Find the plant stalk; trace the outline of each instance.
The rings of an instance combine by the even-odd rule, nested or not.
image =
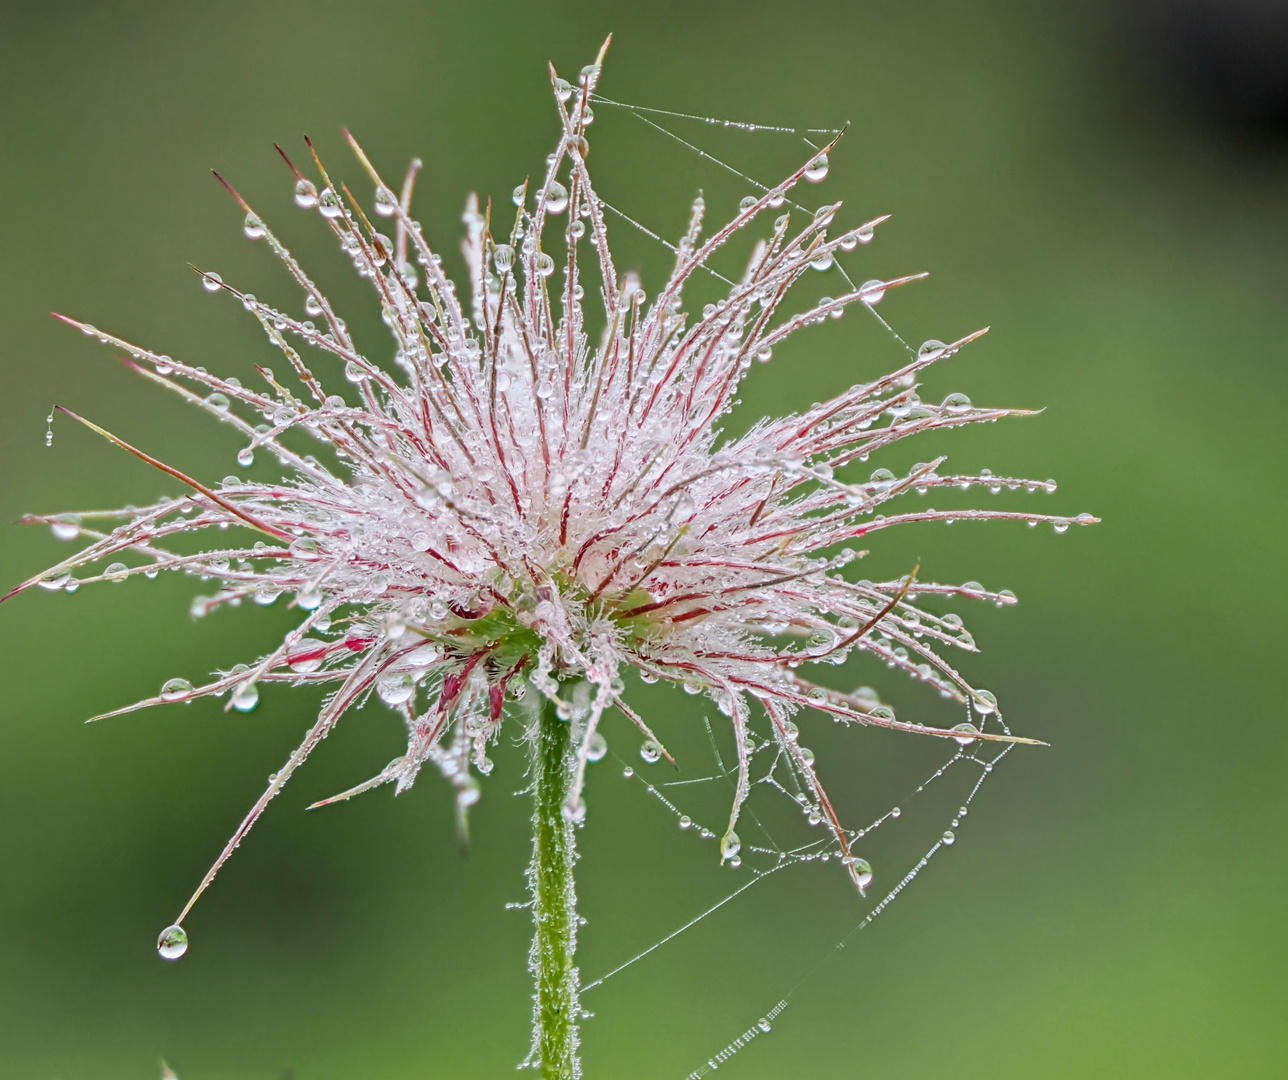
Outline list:
[[[528,964],[535,981],[532,1047],[528,1062],[539,1070],[543,1080],[577,1080],[581,1075],[579,1056],[579,971],[574,965],[578,921],[573,870],[576,858],[574,824],[563,812],[572,790],[576,762],[570,723],[558,718],[553,704],[545,700],[534,713],[529,732],[534,799],[532,860],[528,874],[532,897],[534,935]]]

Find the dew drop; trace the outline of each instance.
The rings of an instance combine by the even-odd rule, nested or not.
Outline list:
[[[219,392],[213,392],[204,399],[206,403],[218,411],[226,411],[230,406],[230,401],[227,396]]]
[[[936,339],[930,339],[922,343],[918,350],[918,360],[928,362],[938,359],[943,356],[947,347],[943,342]]]
[[[634,771],[632,767],[626,766],[623,770],[623,777],[626,779],[630,779],[634,777]]]
[[[763,1017],[757,1021],[757,1026],[763,1033],[768,1033],[772,1030],[772,1026],[770,1022],[767,1018]]]
[[[863,283],[859,291],[859,300],[870,306],[874,306],[882,300],[886,291],[886,283],[876,278]]]
[[[510,270],[513,265],[515,253],[513,247],[508,244],[500,244],[495,247],[493,254],[493,263],[497,270],[503,272]]]
[[[842,859],[843,864],[847,866],[852,878],[860,890],[866,889],[871,883],[874,876],[871,864],[863,858],[855,856],[849,856]]]
[[[832,267],[834,259],[832,252],[828,249],[820,252],[815,258],[811,260],[810,266],[817,271],[826,271]]]
[[[1055,518],[1052,523],[1055,534],[1062,534],[1068,531],[1071,523],[1068,519],[1060,518]]]
[[[944,411],[954,414],[959,415],[969,411],[972,406],[971,400],[965,393],[954,393],[948,395],[943,401],[941,406]]]
[[[51,531],[54,537],[60,540],[72,540],[79,534],[81,519],[76,513],[64,513],[56,516],[51,522]]]
[[[974,704],[976,711],[983,715],[988,715],[996,711],[997,707],[997,700],[995,695],[987,690],[976,690],[973,696]]]
[[[568,206],[568,191],[559,181],[551,181],[545,192],[542,204],[547,214],[561,214]]]
[[[678,827],[682,830],[687,830],[691,828],[693,823],[691,818],[687,815],[681,815],[678,822]]]
[[[254,709],[258,703],[259,695],[258,687],[254,680],[246,680],[235,687],[231,696],[231,704],[238,712],[248,712]]]
[[[605,737],[600,732],[596,731],[591,737],[587,744],[586,751],[586,757],[588,761],[597,762],[603,759],[607,755],[608,747]]]
[[[43,588],[50,591],[56,591],[65,587],[71,579],[70,573],[64,573],[51,577],[43,578],[39,580],[38,584]]]
[[[164,959],[172,961],[181,958],[186,952],[188,948],[188,935],[182,927],[176,924],[168,927],[162,931],[157,940],[157,952]]]
[[[306,179],[301,179],[295,184],[294,199],[298,207],[309,209],[316,207],[319,201],[316,187],[312,182]]]
[[[642,760],[649,764],[653,764],[660,760],[661,754],[661,747],[655,740],[648,740],[641,745],[639,753]]]
[[[387,676],[378,681],[377,691],[379,696],[386,704],[393,706],[399,705],[409,700],[415,692],[415,683],[411,674],[403,672]]]
[[[806,180],[816,183],[826,178],[829,170],[829,161],[827,153],[820,153],[805,169],[803,175]]]
[[[978,733],[978,729],[972,723],[966,722],[954,726],[951,730],[960,734],[954,736],[954,741],[961,746],[969,746],[975,741],[975,737]]]
[[[244,220],[244,235],[249,239],[256,240],[264,237],[267,231],[263,221],[257,215],[252,212],[248,212]]]
[[[555,266],[553,258],[547,252],[539,252],[536,257],[535,262],[535,267],[538,273],[543,277],[548,277],[554,272]]]
[[[125,580],[128,575],[129,570],[125,563],[118,562],[114,562],[107,567],[103,574],[104,578],[115,583],[119,583]]]
[[[238,451],[236,458],[239,465],[244,468],[250,467],[253,463],[254,459],[254,450],[250,447],[245,447]]]
[[[209,292],[214,293],[219,291],[223,285],[223,281],[219,273],[209,272],[202,275],[202,286]]]
[[[318,582],[308,582],[297,591],[296,596],[297,605],[303,610],[311,611],[320,606],[323,598],[322,590]]]
[[[956,838],[954,832],[950,830],[946,830],[942,837],[942,843],[946,846],[952,846],[955,842]]]
[[[344,371],[344,375],[347,381],[355,384],[360,383],[369,378],[369,372],[355,361],[348,361],[345,366]]]
[[[192,691],[193,687],[189,681],[180,677],[176,677],[165,682],[161,689],[160,695],[163,701],[172,701],[180,699]]]
[[[521,207],[523,206],[526,198],[526,185],[522,184],[515,187],[512,193],[512,200],[515,205]]]
[[[727,860],[731,860],[739,853],[741,846],[741,842],[736,832],[730,831],[724,837],[721,842],[721,851],[723,859]]]
[[[377,215],[383,217],[392,217],[398,209],[398,199],[388,187],[382,186],[376,189],[374,200],[374,210]]]
[[[319,194],[317,203],[320,213],[325,217],[332,219],[338,218],[344,213],[338,197],[333,188],[327,187]]]

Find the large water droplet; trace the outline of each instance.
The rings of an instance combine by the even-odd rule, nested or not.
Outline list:
[[[231,704],[238,712],[248,712],[254,709],[258,703],[259,693],[257,684],[252,680],[246,680],[235,687],[231,696]]]
[[[203,287],[208,291],[213,293],[218,291],[222,288],[223,282],[221,276],[217,273],[209,272],[203,274],[201,279]]]
[[[943,834],[942,839],[942,843],[946,846],[952,846],[955,842],[956,838],[954,832],[950,830],[946,830]]]
[[[960,734],[954,736],[954,741],[961,746],[969,746],[975,741],[975,737],[978,733],[978,728],[972,723],[966,722],[954,726],[951,730]]]
[[[997,707],[997,700],[995,695],[991,692],[987,690],[976,690],[973,696],[974,705],[977,712],[983,715],[987,715],[996,711]]]
[[[128,575],[129,570],[125,563],[118,562],[114,562],[106,568],[103,575],[106,580],[119,583],[125,580]]]
[[[739,853],[741,846],[741,842],[736,832],[731,831],[721,840],[721,847],[722,857],[726,860],[731,860]]]
[[[308,582],[296,592],[296,603],[302,610],[311,611],[319,607],[323,599],[323,592],[318,582]]]
[[[543,203],[545,211],[549,214],[560,214],[568,207],[568,191],[559,181],[551,181],[545,192]]]
[[[415,691],[415,683],[411,674],[404,672],[386,676],[379,680],[377,690],[379,697],[388,705],[395,706],[406,702],[412,697]]]
[[[820,182],[828,175],[829,167],[829,161],[827,153],[820,153],[806,168],[803,174],[806,180],[813,182]]]
[[[881,280],[873,279],[863,283],[859,291],[861,301],[871,306],[875,305],[883,299],[886,291],[885,283]]]
[[[871,864],[863,858],[851,855],[842,859],[843,864],[847,866],[852,878],[860,890],[866,889],[871,883],[874,876]]]
[[[513,265],[515,253],[513,247],[508,244],[501,244],[496,246],[493,253],[493,261],[497,270],[503,272],[510,270]]]
[[[661,747],[655,740],[648,740],[641,745],[639,753],[641,758],[647,763],[652,764],[656,763],[661,757]]]
[[[180,677],[176,677],[165,682],[161,689],[160,695],[163,701],[173,701],[184,697],[192,691],[193,687],[189,681]]]
[[[332,188],[328,187],[321,192],[318,198],[318,205],[320,213],[325,217],[333,219],[340,217],[344,213],[338,197]]]
[[[374,200],[374,209],[376,214],[383,217],[392,217],[398,209],[398,199],[390,189],[382,185],[376,189]]]
[[[586,753],[587,760],[593,762],[597,762],[601,760],[606,756],[608,749],[608,745],[605,738],[602,733],[596,731],[591,737],[587,744]]]
[[[575,802],[570,799],[562,806],[561,811],[563,819],[571,823],[577,824],[585,820],[586,810],[586,804],[584,800],[579,799]]]
[[[263,222],[257,215],[252,212],[247,212],[244,222],[244,233],[247,238],[255,240],[262,238],[266,235],[266,228]]]
[[[168,927],[162,931],[157,940],[157,952],[164,959],[173,961],[182,957],[188,949],[188,935],[182,927],[176,924]]]
[[[238,451],[236,458],[239,465],[244,468],[250,467],[254,461],[254,450],[250,447],[245,447]]]
[[[302,208],[309,209],[318,206],[318,194],[315,185],[307,179],[301,179],[295,184],[294,195],[295,203]]]

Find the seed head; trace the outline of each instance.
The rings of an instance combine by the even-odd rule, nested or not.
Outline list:
[[[305,296],[302,319],[201,271],[205,288],[234,297],[259,322],[285,368],[260,367],[261,389],[140,348],[85,323],[63,320],[128,354],[127,365],[243,435],[239,465],[275,458],[279,480],[202,483],[95,429],[185,483],[187,494],[112,513],[41,516],[59,538],[89,540],[84,550],[24,584],[66,589],[174,569],[219,583],[216,593],[194,600],[193,613],[284,598],[298,622],[273,651],[199,685],[172,678],[157,695],[114,712],[217,696],[239,711],[256,707],[260,685],[276,682],[331,688],[316,721],[236,830],[184,914],[273,797],[351,707],[374,694],[406,722],[407,749],[374,777],[324,803],[391,782],[402,792],[429,762],[455,786],[461,814],[476,801],[508,699],[539,693],[573,724],[581,754],[567,816],[580,822],[585,763],[603,756],[600,717],[615,706],[639,727],[651,757],[671,756],[624,696],[627,671],[708,696],[732,724],[740,768],[721,858],[736,859],[738,811],[748,792],[752,702],[767,714],[772,738],[835,835],[845,868],[861,890],[872,877],[825,794],[812,752],[800,745],[792,715],[809,707],[848,724],[881,726],[958,741],[1019,739],[971,721],[999,717],[993,694],[971,686],[941,654],[975,645],[958,618],[918,608],[915,597],[961,597],[1014,603],[1013,594],[915,580],[856,581],[842,573],[873,535],[911,521],[1009,519],[1067,527],[1072,519],[1008,511],[916,509],[887,515],[887,503],[913,491],[979,486],[1054,490],[1053,482],[941,472],[942,457],[897,475],[881,467],[863,480],[859,463],[910,435],[1025,414],[1023,410],[977,407],[962,393],[935,404],[919,400],[918,376],[979,336],[925,344],[898,369],[794,415],[758,421],[745,436],[725,439],[720,426],[753,362],[769,360],[785,339],[854,305],[871,310],[888,291],[923,275],[871,281],[787,315],[791,286],[870,240],[883,217],[839,228],[840,203],[803,216],[781,211],[799,185],[826,177],[829,144],[707,236],[699,197],[669,276],[653,297],[614,264],[605,212],[587,167],[587,124],[600,68],[592,65],[575,88],[551,73],[561,134],[543,177],[514,189],[513,208],[467,202],[463,300],[410,210],[418,161],[396,194],[348,137],[375,190],[371,220],[314,156],[318,180],[294,171],[296,204],[316,214],[376,293],[393,345],[391,364],[362,353],[329,301],[264,221],[236,192],[246,236],[271,248]],[[965,707],[967,721],[945,730],[901,721],[868,690],[846,695],[805,679],[804,665],[841,663],[853,652],[867,652]],[[746,230],[758,237],[748,266],[721,301],[687,313],[683,291],[732,237]],[[172,541],[197,532],[216,541],[198,554],[179,554]],[[98,563],[105,569],[76,581],[71,572]]]

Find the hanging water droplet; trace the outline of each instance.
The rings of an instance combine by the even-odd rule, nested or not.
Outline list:
[[[231,696],[231,704],[238,712],[248,712],[254,709],[258,703],[259,693],[257,684],[252,680],[246,680],[235,687]]]
[[[772,1029],[772,1025],[768,1019],[763,1017],[758,1020],[757,1025],[760,1030],[765,1033],[769,1033]]]
[[[687,815],[681,815],[678,821],[678,827],[682,830],[687,830],[691,828],[693,823],[691,818]]]
[[[182,698],[192,691],[193,687],[189,681],[180,677],[176,677],[165,682],[161,689],[160,695],[163,701],[172,701]]]
[[[332,219],[339,218],[344,211],[335,190],[327,186],[319,195],[317,204],[320,212],[323,216]]]
[[[51,522],[51,531],[54,537],[60,540],[71,540],[78,536],[80,528],[81,519],[79,515],[72,513],[64,513],[56,516]]]
[[[543,277],[547,277],[554,273],[555,265],[553,258],[547,252],[539,252],[535,259],[535,267],[538,273]]]
[[[238,451],[236,458],[239,465],[244,468],[250,467],[254,461],[254,452],[252,448],[248,446]]]
[[[203,287],[208,291],[212,293],[217,292],[222,288],[223,284],[221,276],[217,273],[211,272],[207,272],[202,275],[201,282]]]
[[[410,673],[403,672],[386,676],[379,680],[377,690],[379,697],[387,704],[393,706],[403,704],[411,698],[415,691],[415,681]]]
[[[973,696],[974,705],[977,712],[983,715],[988,715],[996,711],[997,707],[997,700],[995,695],[987,690],[976,690]]]
[[[561,213],[568,207],[568,191],[561,183],[552,180],[546,189],[542,203],[545,210],[548,214],[556,215]]]
[[[176,924],[168,927],[162,931],[157,940],[157,952],[164,959],[173,961],[178,959],[184,955],[188,948],[188,935],[182,927]]]
[[[376,214],[382,217],[392,217],[398,209],[398,199],[390,189],[382,185],[376,189],[374,199],[374,209]]]
[[[70,573],[62,573],[54,576],[43,578],[38,581],[39,586],[50,591],[56,591],[65,587],[71,579]]]
[[[966,722],[954,726],[951,730],[960,734],[954,736],[954,741],[961,746],[970,746],[975,740],[975,736],[978,735],[978,730],[973,723]]]
[[[864,303],[870,306],[874,306],[882,300],[886,291],[885,283],[881,280],[873,279],[863,283],[859,291],[859,299]]]
[[[588,761],[597,762],[601,760],[606,756],[608,749],[608,745],[604,736],[600,732],[596,731],[591,737],[587,744],[586,751],[586,757]]]
[[[319,582],[308,582],[297,591],[296,596],[297,605],[303,610],[311,611],[319,607],[323,599],[323,593]]]
[[[661,747],[655,740],[647,740],[641,745],[639,753],[642,760],[649,764],[654,764],[661,758]]]
[[[954,832],[950,830],[946,830],[943,834],[942,839],[942,843],[946,846],[952,846],[955,842],[956,838]]]
[[[564,803],[561,809],[562,816],[564,820],[574,824],[579,824],[585,819],[586,811],[586,804],[584,800],[578,799],[575,802],[571,799]]]
[[[302,208],[310,209],[318,205],[318,194],[315,185],[307,179],[301,179],[295,184],[294,199],[297,205]]]
[[[871,865],[866,859],[851,855],[842,858],[842,862],[847,868],[852,878],[860,890],[866,889],[871,883],[874,876]]]
[[[811,182],[820,182],[828,175],[829,167],[828,155],[824,152],[819,154],[805,169],[803,174],[805,179]]]
[[[500,244],[495,247],[493,254],[493,262],[496,269],[503,273],[511,269],[513,265],[515,253],[513,247],[508,244]]]
[[[1062,534],[1068,531],[1071,523],[1068,519],[1060,518],[1055,518],[1052,523],[1055,534]]]
[[[526,194],[526,184],[520,184],[513,189],[512,196],[512,200],[516,206],[521,207],[524,205]]]
[[[344,369],[345,379],[354,384],[360,383],[369,378],[369,372],[356,362],[351,360],[347,362]]]
[[[723,859],[727,860],[731,860],[739,853],[741,846],[741,842],[736,832],[730,831],[722,838],[721,845],[721,851]]]
[[[124,563],[118,562],[114,562],[107,567],[103,574],[104,578],[115,583],[119,583],[125,580],[129,573],[129,569]]]
[[[205,398],[207,404],[219,411],[226,411],[230,406],[230,401],[228,397],[222,393],[218,392],[213,392]]]
[[[744,212],[750,209],[756,205],[758,201],[757,196],[749,195],[741,199],[739,205],[740,210]]]
[[[810,266],[817,271],[825,271],[831,268],[833,264],[834,258],[831,250],[822,250],[810,261]]]
[[[266,228],[263,222],[257,215],[252,212],[248,212],[244,220],[244,233],[247,238],[254,240],[262,238],[266,235]]]
[[[948,395],[941,404],[942,409],[950,413],[960,415],[970,410],[972,406],[971,400],[965,393],[954,393]]]

